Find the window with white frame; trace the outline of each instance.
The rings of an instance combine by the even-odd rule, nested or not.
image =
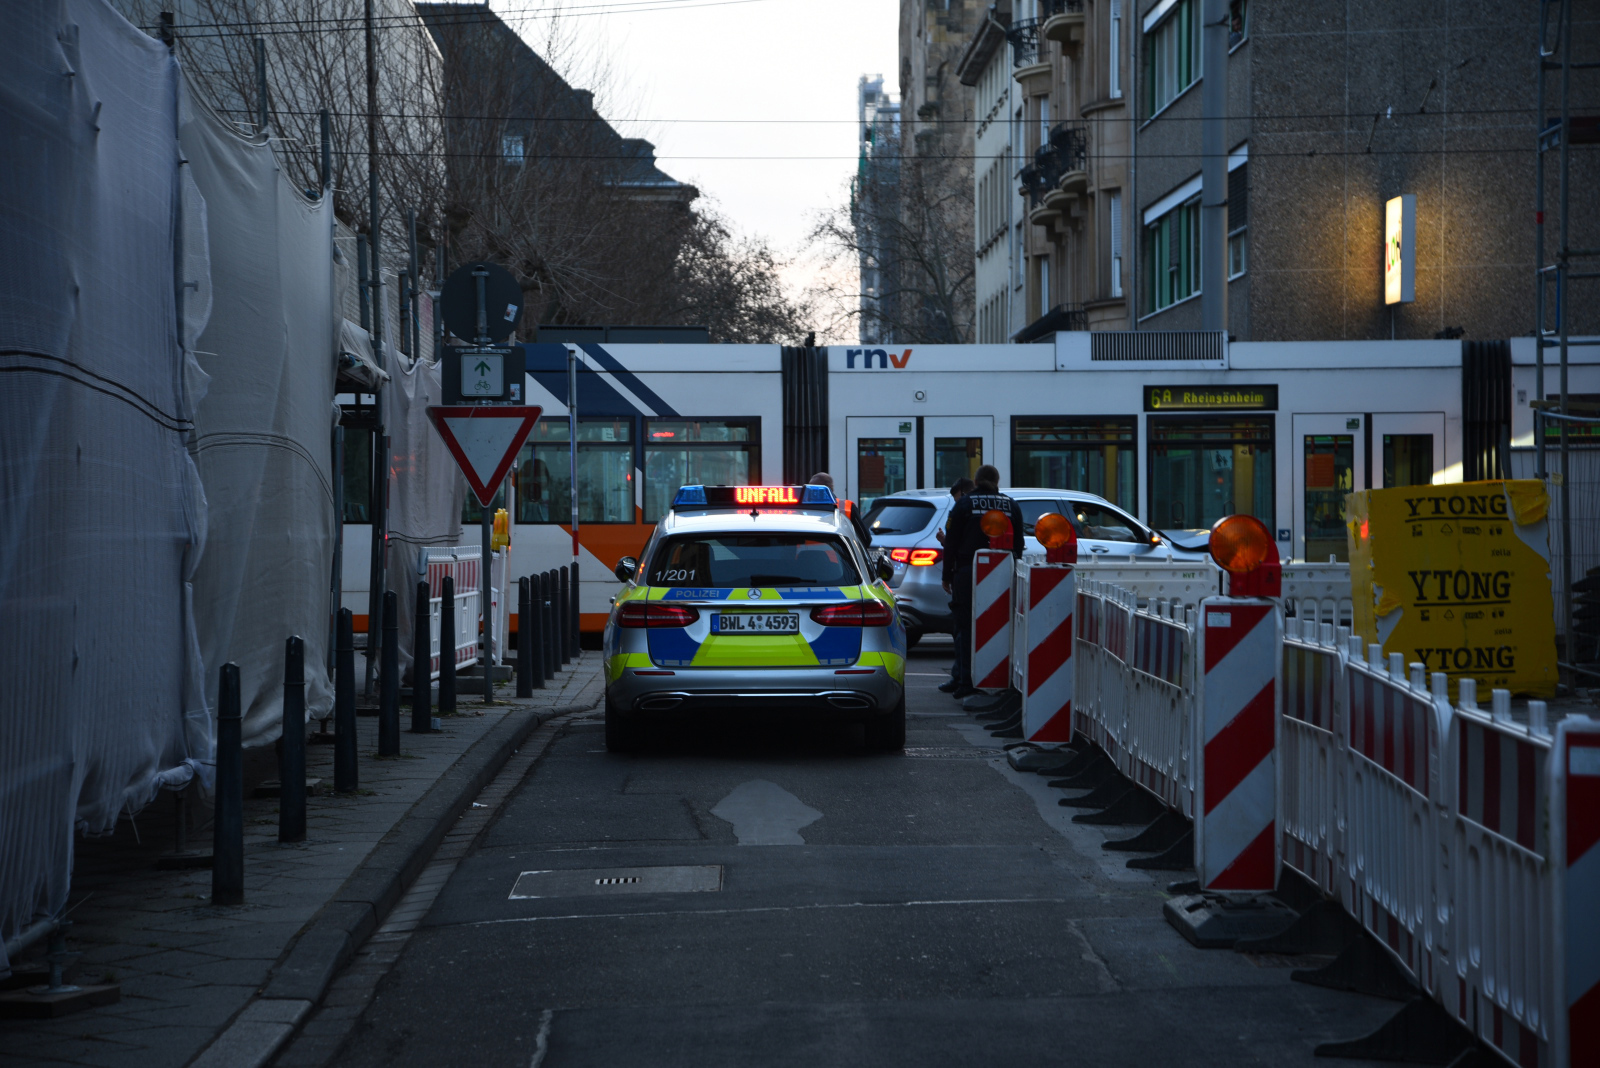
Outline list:
[[[1114,99],[1123,97],[1121,81],[1122,17],[1122,0],[1111,0],[1109,16],[1108,59],[1107,67],[1108,75],[1108,96]]]
[[[1159,311],[1199,293],[1201,282],[1199,247],[1199,195],[1145,224],[1146,313]]]
[[[1248,266],[1248,162],[1231,169],[1228,178],[1228,223],[1227,256],[1229,278],[1236,278],[1246,273]]]
[[[1146,32],[1145,79],[1146,117],[1156,114],[1189,88],[1201,74],[1200,39],[1197,0],[1178,0],[1158,24]]]
[[[1123,265],[1122,196],[1120,191],[1112,191],[1109,195],[1109,248],[1110,252],[1109,277],[1109,295],[1114,298],[1123,296],[1122,273]]]

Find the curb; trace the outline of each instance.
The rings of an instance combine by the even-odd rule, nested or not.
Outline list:
[[[260,1068],[274,1057],[325,993],[332,980],[391,911],[434,854],[454,822],[540,726],[554,718],[599,707],[600,699],[553,708],[510,713],[475,743],[435,782],[376,846],[284,951],[263,988],[213,1041],[190,1062],[190,1068]],[[487,756],[465,767],[480,749]]]

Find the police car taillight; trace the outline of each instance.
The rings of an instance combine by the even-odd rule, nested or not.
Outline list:
[[[686,606],[654,602],[630,601],[623,604],[618,618],[619,626],[631,628],[673,628],[689,626],[699,619],[698,610]]]
[[[882,602],[870,599],[847,604],[822,607],[811,610],[812,621],[825,626],[887,626],[893,622],[893,614],[890,608]]]

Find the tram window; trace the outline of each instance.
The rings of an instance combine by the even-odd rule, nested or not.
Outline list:
[[[1353,488],[1354,439],[1352,435],[1304,435],[1303,442],[1305,473],[1304,483],[1305,561],[1316,563],[1332,558],[1342,561],[1348,561],[1348,544],[1345,526],[1345,497]]]
[[[972,478],[983,462],[983,439],[979,437],[936,437],[934,447],[934,487],[949,487],[962,478]]]
[[[683,485],[746,485],[760,481],[760,420],[727,418],[679,419],[648,419],[645,424],[644,468],[645,472],[644,520],[652,523],[665,514],[678,488]]]
[[[577,451],[579,519],[581,523],[631,523],[635,522],[633,421],[632,417],[579,417]],[[571,455],[568,419],[558,417],[537,423],[519,455],[516,477],[517,523],[571,523]],[[469,497],[462,521],[467,522],[467,512],[476,515],[476,503]]]
[[[372,475],[371,468],[371,433],[365,430],[347,427],[344,434],[343,499],[344,514],[343,522],[351,524],[367,524],[371,522],[370,508]]]
[[[1136,467],[1135,448],[1136,420],[1132,417],[1096,418],[1044,417],[1017,417],[1013,423],[1012,468],[1014,485],[1077,490],[1097,494],[1130,511],[1136,510]]]
[[[1209,527],[1218,519],[1237,513],[1252,514],[1270,528],[1275,528],[1274,499],[1273,419],[1256,417],[1150,417],[1149,422],[1150,481],[1149,523],[1157,529],[1197,529]]]
[[[1434,470],[1433,451],[1433,434],[1398,435],[1384,434],[1383,439],[1383,487],[1419,486],[1432,484]]]
[[[857,444],[857,493],[859,507],[870,509],[872,501],[879,497],[904,491],[906,487],[906,439],[898,437],[886,438],[859,438]]]

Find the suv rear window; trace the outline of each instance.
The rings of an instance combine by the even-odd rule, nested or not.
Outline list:
[[[930,526],[937,512],[936,508],[932,503],[914,500],[879,498],[872,506],[865,517],[864,522],[869,531],[875,535],[906,535],[920,533]]]
[[[666,587],[791,587],[857,585],[860,580],[847,548],[836,538],[818,538],[797,534],[746,535],[729,534],[679,538],[668,541],[658,549],[647,574],[647,585]]]

